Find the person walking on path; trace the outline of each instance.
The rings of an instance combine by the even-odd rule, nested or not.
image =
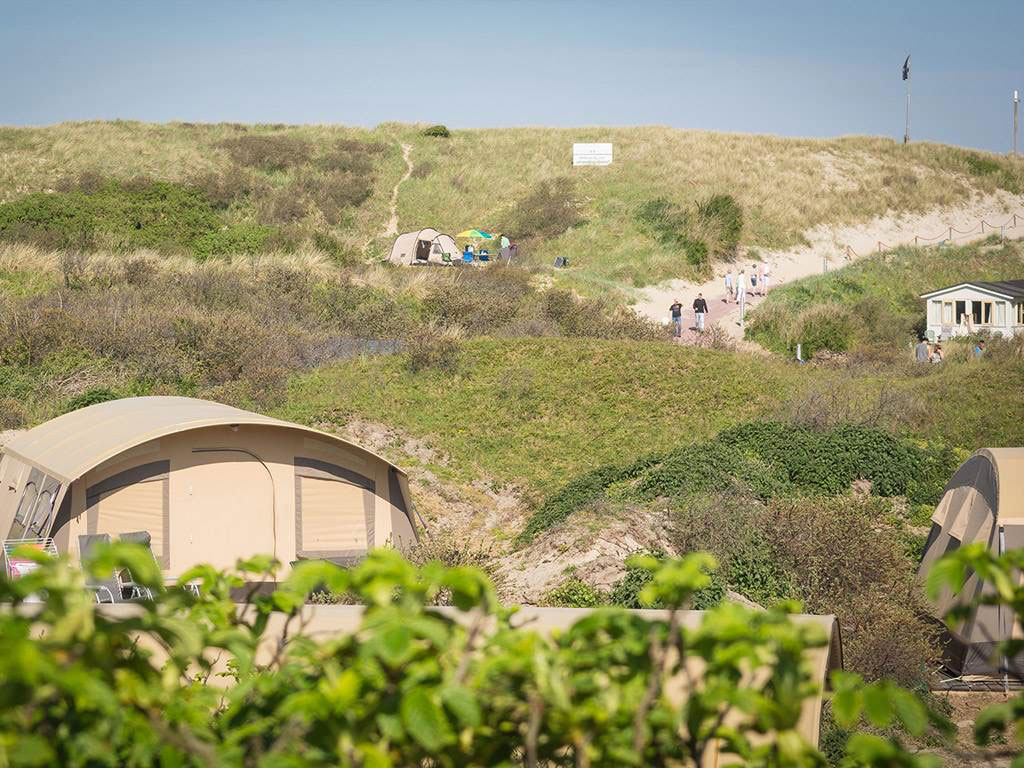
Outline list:
[[[723,298],[723,302],[728,303],[729,299],[734,295],[734,276],[733,271],[731,268],[730,271],[725,274],[725,282],[726,294]]]
[[[705,317],[708,312],[708,307],[702,293],[698,293],[698,296],[693,303],[693,307],[695,314],[697,331],[702,333],[705,328]]]
[[[758,284],[757,265],[752,263],[751,268],[750,278],[751,284],[751,295],[755,295],[758,290],[759,282]]]
[[[763,295],[766,295],[769,287],[770,273],[771,266],[769,262],[762,262],[762,274],[761,283]]]
[[[763,296],[764,294],[765,267],[765,263],[762,261],[758,263],[757,270],[757,283],[758,281],[759,294]]]
[[[670,311],[674,327],[674,338],[680,338],[682,334],[682,305],[678,299],[675,299],[673,303],[670,307]]]
[[[745,270],[741,270],[738,278],[736,282],[736,291],[735,298],[737,304],[742,303],[745,301],[747,290],[747,279]]]

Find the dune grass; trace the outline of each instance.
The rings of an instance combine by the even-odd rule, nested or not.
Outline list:
[[[695,270],[673,247],[658,241],[637,222],[637,207],[659,197],[687,207],[718,193],[732,195],[744,209],[743,245],[774,249],[800,243],[803,233],[816,225],[858,222],[889,211],[918,212],[966,201],[973,193],[1024,189],[1024,163],[999,156],[928,143],[903,146],[887,139],[854,137],[818,140],[688,131],[657,127],[551,129],[529,128],[452,131],[450,138],[424,137],[421,125],[385,124],[371,130],[338,126],[300,126],[172,123],[158,124],[116,121],[63,124],[39,128],[0,128],[0,203],[54,189],[86,172],[119,179],[145,177],[183,183],[207,173],[225,173],[233,168],[232,142],[244,137],[277,137],[306,143],[312,159],[300,167],[252,170],[261,191],[251,200],[231,204],[226,213],[229,224],[272,224],[301,239],[325,232],[340,241],[348,251],[367,257],[385,257],[391,242],[381,234],[387,222],[391,191],[406,169],[398,145],[411,144],[415,171],[399,190],[398,209],[400,231],[432,226],[454,233],[473,226],[501,232],[514,226],[515,207],[544,181],[569,177],[576,191],[582,223],[561,234],[545,238],[522,256],[534,264],[548,265],[559,255],[570,257],[571,269],[557,273],[557,280],[583,293],[628,295],[629,289],[673,277],[695,277]],[[332,195],[346,191],[317,161],[344,140],[379,146],[368,199],[327,220],[312,204],[293,221],[286,215],[296,191],[329,207]],[[572,141],[613,141],[616,161],[608,168],[571,168]]]
[[[573,267],[561,276],[583,290],[602,291],[610,286],[641,285],[692,272],[681,256],[653,239],[636,224],[635,209],[658,196],[686,205],[719,193],[733,195],[743,207],[746,221],[742,244],[775,249],[801,243],[803,232],[819,224],[863,221],[890,211],[920,212],[965,201],[975,191],[990,192],[998,188],[1021,190],[1024,164],[936,144],[901,145],[887,139],[852,137],[824,141],[675,130],[662,127],[617,128],[551,129],[544,128],[455,131],[450,139],[434,139],[410,133],[403,138],[414,146],[413,159],[429,168],[431,173],[411,178],[403,187],[398,206],[402,229],[431,225],[451,232],[474,226],[501,231],[510,225],[510,215],[517,201],[543,180],[565,176],[574,180],[583,203],[584,224],[546,243],[529,257],[539,263],[550,263],[556,255],[569,255]],[[612,167],[570,167],[572,141],[612,141],[616,148]]]

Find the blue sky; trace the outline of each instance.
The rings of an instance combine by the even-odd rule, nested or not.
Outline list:
[[[110,119],[375,124],[384,120],[444,122],[451,127],[665,124],[681,128],[808,136],[863,134],[902,137],[905,95],[899,69],[907,52],[913,55],[912,137],[1006,152],[1010,146],[1012,89],[1024,89],[1024,2],[824,2],[706,2],[539,0],[308,2],[128,0],[0,0],[0,124],[47,124],[65,120]]]

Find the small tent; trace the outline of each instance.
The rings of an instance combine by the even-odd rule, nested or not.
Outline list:
[[[53,538],[56,550],[78,557],[80,537],[106,534],[114,538],[129,532],[148,531],[153,552],[167,579],[173,579],[199,562],[223,568],[257,554],[270,554],[286,565],[300,559],[327,559],[344,565],[357,561],[375,546],[393,546],[403,550],[415,543],[416,535],[406,474],[381,457],[336,436],[295,424],[213,402],[181,397],[139,397],[104,402],[62,415],[27,431],[4,446],[0,460],[0,534],[4,539]]]
[[[431,263],[438,264],[445,263],[444,254],[450,256],[453,262],[458,260],[460,252],[453,238],[432,228],[426,228],[418,231],[401,234],[394,243],[389,259],[393,263],[405,265],[426,264]]]
[[[993,554],[999,555],[1008,550],[1024,547],[1024,448],[989,448],[977,451],[953,475],[931,519],[931,525],[918,575],[923,582],[932,565],[945,554],[971,542],[984,542]],[[967,624],[950,633],[945,651],[945,664],[955,677],[970,683],[973,679],[982,684],[987,679],[1003,680],[1004,675],[1024,681],[1024,654],[1012,659],[997,658],[996,643],[1018,636],[1022,628],[1015,626],[1012,612],[1000,606],[981,606]],[[945,592],[934,604],[933,611],[936,619],[942,619],[954,605],[974,601],[990,588],[973,574],[958,595]]]

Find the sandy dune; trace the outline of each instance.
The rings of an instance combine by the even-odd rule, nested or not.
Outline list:
[[[804,234],[809,244],[791,250],[761,252],[772,268],[769,288],[831,269],[836,269],[858,258],[899,245],[926,245],[949,241],[962,244],[1003,232],[1008,237],[1024,237],[1024,197],[1001,193],[976,197],[964,205],[936,210],[926,214],[880,217],[860,225],[837,227],[817,227]],[[732,303],[722,303],[725,296],[724,276],[728,270],[721,266],[713,279],[702,283],[674,280],[639,290],[633,309],[638,313],[658,322],[669,323],[669,306],[677,297],[688,310],[685,325],[692,326],[694,314],[688,309],[699,291],[709,303],[708,323],[716,323],[737,338],[742,336],[738,307]],[[750,274],[750,265],[741,258],[733,265],[737,272],[744,266]],[[761,299],[748,293],[748,309],[757,305]]]

